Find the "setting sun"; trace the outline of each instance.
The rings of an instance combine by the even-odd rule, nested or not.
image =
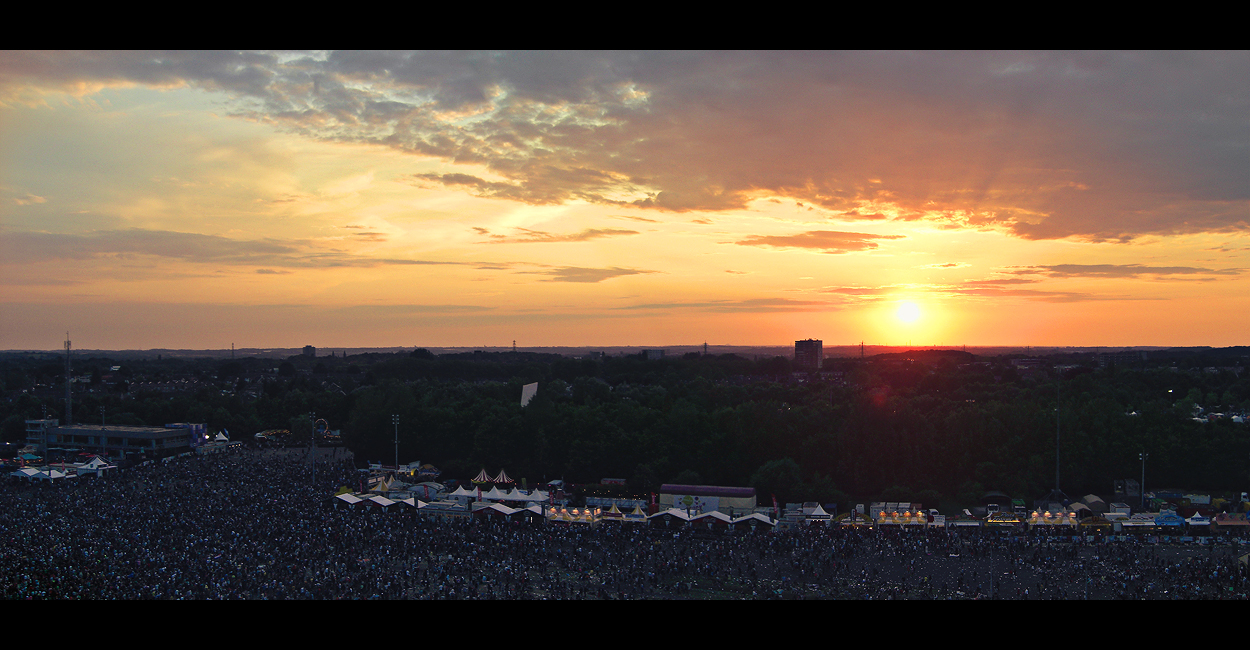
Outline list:
[[[908,301],[900,302],[896,315],[899,320],[905,323],[914,323],[920,318],[921,314],[920,308],[916,303]]]

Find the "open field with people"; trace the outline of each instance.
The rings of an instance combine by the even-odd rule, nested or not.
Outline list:
[[[1237,560],[1242,544],[1154,545],[1133,542],[1073,543],[1044,536],[979,533],[963,536],[938,529],[914,531],[811,527],[775,532],[729,532],[612,524],[592,528],[465,518],[453,521],[423,518],[411,510],[335,509],[329,502],[337,486],[352,484],[358,474],[348,453],[341,449],[318,450],[315,484],[308,449],[239,450],[211,456],[189,456],[127,469],[107,477],[54,484],[7,481],[0,488],[9,507],[1,514],[0,595],[7,599],[974,599],[1245,599],[1249,589],[1247,568]]]

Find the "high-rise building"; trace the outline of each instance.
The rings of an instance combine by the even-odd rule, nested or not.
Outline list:
[[[794,370],[820,370],[823,358],[823,344],[822,340],[808,339],[807,340],[795,341]]]

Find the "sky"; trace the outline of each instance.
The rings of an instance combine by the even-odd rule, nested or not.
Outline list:
[[[68,331],[75,348],[99,349],[431,346],[785,345],[813,337],[834,345],[1232,346],[1250,344],[1250,52],[1224,52],[17,52],[0,55],[0,349],[60,349]]]

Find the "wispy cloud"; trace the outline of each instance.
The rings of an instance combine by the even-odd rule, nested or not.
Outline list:
[[[28,193],[19,197],[15,197],[13,200],[16,205],[29,205],[47,203],[47,198]]]
[[[1122,295],[1105,295],[1087,292],[1055,291],[1009,288],[1013,285],[1037,283],[1041,280],[1010,278],[967,281],[958,285],[938,284],[865,286],[845,286],[823,287],[817,291],[821,293],[843,295],[858,301],[871,302],[895,299],[900,293],[955,297],[1019,298],[1049,302],[1070,302],[1116,300],[1139,300],[1144,298]]]
[[[549,276],[548,282],[596,283],[618,277],[633,275],[657,273],[657,271],[613,267],[607,268],[592,268],[568,266],[534,271],[523,271],[519,273],[535,274]]]
[[[971,266],[970,264],[962,262],[949,262],[947,263],[938,263],[923,265],[916,268],[927,269],[936,269],[959,268],[963,268]]]
[[[125,230],[98,231],[82,234],[31,232],[0,232],[0,245],[7,253],[0,263],[21,264],[60,259],[82,260],[100,258],[124,259],[150,257],[239,266],[282,267],[368,267],[384,265],[400,265],[461,264],[465,263],[395,258],[374,258],[363,256],[313,240],[240,240],[214,235],[134,228]]]
[[[805,312],[838,309],[840,304],[827,301],[798,300],[779,298],[758,298],[754,299],[681,302],[649,303],[617,307],[618,310],[645,311],[659,310],[664,311],[682,310],[708,312],[736,313],[779,312]]]
[[[823,253],[836,254],[876,249],[880,246],[876,240],[893,240],[905,238],[901,235],[880,235],[848,232],[826,231],[811,231],[792,235],[774,236],[754,235],[733,243],[746,246],[760,246],[778,248],[794,248],[818,250]]]
[[[638,231],[612,228],[588,228],[576,233],[558,234],[524,228],[513,228],[520,234],[509,236],[491,233],[488,229],[474,226],[473,230],[479,234],[490,238],[485,243],[513,244],[520,243],[546,243],[581,242],[601,238],[639,234]]]
[[[1089,277],[1102,278],[1137,278],[1145,276],[1206,275],[1217,276],[1240,276],[1244,270],[1239,268],[1221,269],[1181,266],[1149,266],[1136,264],[1059,264],[1021,267],[1011,267],[1005,272],[1017,275],[1041,275],[1054,278]]]

